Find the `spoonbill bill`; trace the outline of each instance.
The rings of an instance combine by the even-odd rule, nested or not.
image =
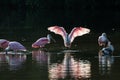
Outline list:
[[[98,42],[99,46],[104,46],[105,47],[109,41],[107,37],[106,33],[102,33],[102,35],[98,37]]]
[[[48,27],[48,30],[55,33],[56,34],[61,35],[64,41],[64,46],[70,48],[71,46],[71,44],[76,37],[81,36],[85,34],[88,34],[90,31],[90,29],[81,27],[74,27],[70,33],[69,35],[63,27],[55,26],[50,26],[52,27]]]
[[[8,40],[4,39],[0,39],[0,48],[3,48],[4,49],[8,46],[9,42]]]
[[[50,43],[51,42],[51,38],[54,42],[56,42],[49,33],[47,36],[48,37],[43,37],[38,39],[37,41],[32,44],[32,48],[41,48],[45,47],[45,45]]]
[[[6,53],[8,53],[6,52],[10,50],[17,51],[27,51],[25,47],[20,43],[16,41],[10,41],[8,45],[9,46],[5,48]]]

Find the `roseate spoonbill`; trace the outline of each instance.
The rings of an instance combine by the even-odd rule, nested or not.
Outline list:
[[[47,28],[49,29],[47,30],[51,30],[49,31],[56,33],[54,34],[58,34],[61,35],[64,41],[64,46],[70,48],[71,46],[71,44],[76,37],[81,36],[90,32],[90,29],[81,27],[74,27],[70,33],[70,34],[67,33],[63,27],[56,26],[52,26]]]
[[[98,37],[98,42],[99,46],[104,46],[104,48],[107,44],[109,40],[108,39],[106,33],[102,33],[102,35]]]
[[[8,53],[6,52],[10,50],[17,51],[27,51],[25,47],[20,43],[16,41],[11,41],[10,43],[9,41],[8,47],[5,48],[6,53]]]
[[[4,39],[0,39],[0,48],[3,48],[4,49],[8,46],[9,42],[8,40]]]
[[[45,45],[50,43],[51,42],[51,38],[54,42],[56,42],[49,33],[47,36],[48,37],[43,37],[38,39],[37,41],[32,44],[32,47],[35,48],[41,48],[45,47]]]

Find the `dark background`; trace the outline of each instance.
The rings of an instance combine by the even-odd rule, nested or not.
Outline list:
[[[73,27],[80,26],[86,27],[91,29],[91,32],[98,33],[107,32],[105,33],[118,32],[120,31],[120,0],[0,0],[0,35],[3,39],[5,36],[9,36],[18,37],[19,35],[33,37],[35,34],[39,36],[42,35],[42,36],[47,34],[45,33],[50,33],[47,31],[47,27],[55,25],[62,26],[69,32],[70,32]]]

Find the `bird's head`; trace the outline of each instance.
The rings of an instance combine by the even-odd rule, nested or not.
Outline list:
[[[103,36],[107,37],[106,33],[102,33],[102,37]]]

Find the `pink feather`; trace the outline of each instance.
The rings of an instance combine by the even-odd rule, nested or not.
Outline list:
[[[76,37],[81,36],[90,32],[90,29],[81,27],[77,27],[73,28],[69,35],[67,34],[65,29],[63,27],[55,26],[50,26],[52,27],[48,27],[48,30],[55,33],[56,34],[57,34],[61,35],[64,41],[65,48],[66,47],[70,47],[71,44]]]

